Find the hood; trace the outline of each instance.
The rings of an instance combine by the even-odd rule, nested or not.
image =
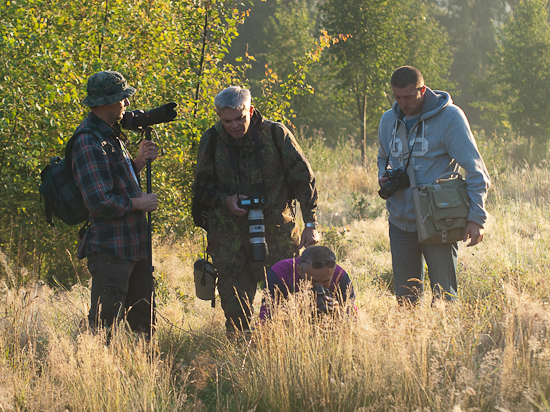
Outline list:
[[[434,116],[438,113],[444,108],[452,104],[452,99],[448,92],[443,91],[433,90],[426,86],[425,96],[423,106],[421,111],[419,120],[422,121]],[[405,116],[405,115],[396,102],[393,103],[392,110],[397,119],[402,120]]]

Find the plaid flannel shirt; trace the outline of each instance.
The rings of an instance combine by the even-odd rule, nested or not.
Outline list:
[[[131,212],[132,204],[131,198],[139,197],[141,192],[139,184],[134,178],[124,154],[128,153],[115,131],[91,112],[76,130],[91,126],[96,127],[106,139],[101,143],[90,133],[84,133],[78,136],[73,146],[72,159],[72,168],[75,180],[82,193],[85,204],[89,211],[90,226],[86,231],[78,249],[77,257],[81,259],[95,252],[110,253],[121,259],[135,261],[147,258],[147,243],[148,239],[146,213],[141,211]],[[138,179],[140,179],[132,160],[132,166]]]

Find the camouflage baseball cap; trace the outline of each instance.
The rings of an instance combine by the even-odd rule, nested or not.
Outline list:
[[[89,107],[93,107],[103,105],[109,105],[123,100],[135,94],[136,90],[135,88],[129,86],[122,74],[116,71],[106,70],[95,74],[90,77],[87,82],[87,97],[84,99],[83,104]]]

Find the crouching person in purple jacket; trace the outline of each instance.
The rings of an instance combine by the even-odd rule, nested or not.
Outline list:
[[[354,304],[355,294],[351,280],[345,270],[336,264],[336,256],[330,248],[323,246],[311,246],[306,248],[300,257],[282,260],[272,266],[267,275],[267,284],[265,289],[259,316],[261,321],[271,317],[272,308],[284,299],[288,299],[289,295],[297,292],[306,285],[311,283],[317,307],[317,313],[339,313],[342,309],[353,312],[357,311]]]

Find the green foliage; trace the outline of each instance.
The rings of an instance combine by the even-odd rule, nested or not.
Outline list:
[[[65,249],[75,252],[76,228],[65,229],[54,240],[46,227],[38,194],[39,170],[47,164],[51,156],[62,154],[64,145],[87,111],[79,103],[85,95],[86,80],[91,74],[104,69],[119,70],[138,91],[131,103],[131,109],[149,109],[169,101],[179,102],[179,115],[176,122],[156,127],[159,142],[166,154],[153,166],[153,188],[159,195],[162,206],[155,215],[155,230],[162,233],[171,232],[181,233],[191,228],[188,212],[196,143],[205,128],[214,121],[212,102],[214,94],[238,77],[239,72],[221,61],[245,16],[229,1],[135,1],[77,2],[36,0],[16,1],[0,4],[0,100],[2,109],[0,115],[0,143],[4,149],[0,159],[0,202],[3,211],[0,235],[0,247],[13,249],[15,240],[22,257],[20,264],[37,263],[36,277],[55,273],[66,282],[69,278]],[[8,234],[10,230],[20,232],[14,241]],[[13,219],[19,225],[15,228],[11,227]],[[136,143],[140,136],[130,136]]]
[[[76,3],[65,0],[12,0],[0,5],[0,111],[0,143],[4,149],[0,157],[0,202],[3,212],[0,225],[0,248],[10,256],[17,255],[9,261],[12,267],[32,267],[30,278],[50,278],[53,272],[63,282],[72,282],[74,271],[67,257],[76,254],[77,228],[63,228],[55,238],[46,226],[38,194],[39,172],[54,155],[62,155],[65,144],[88,110],[79,103],[84,98],[87,77],[101,70],[110,69],[120,71],[138,91],[131,101],[131,109],[152,109],[170,100],[178,103],[178,118],[173,122],[156,126],[156,139],[165,153],[152,166],[152,188],[159,196],[161,206],[153,215],[153,229],[160,235],[181,235],[195,231],[189,216],[191,193],[190,184],[193,177],[197,144],[202,134],[216,119],[213,103],[215,94],[232,83],[246,85],[245,72],[255,57],[246,54],[247,63],[237,68],[224,61],[232,42],[238,35],[237,28],[247,16],[232,0],[187,0],[176,2],[166,0],[125,2],[121,0]],[[290,100],[296,94],[307,93],[309,88],[305,81],[308,65],[318,60],[321,52],[331,40],[326,36],[320,38],[306,55],[294,63],[293,69],[282,81],[269,72],[265,83],[265,95],[258,99],[259,105],[266,115],[285,120],[291,115]],[[140,136],[129,133],[132,144],[130,150],[135,153]],[[76,275],[83,270],[80,264],[75,262]]]
[[[350,217],[352,220],[371,219],[371,220],[383,215],[386,209],[384,202],[380,200],[378,196],[374,196],[369,194],[363,193],[351,192],[351,210]]]
[[[291,101],[294,96],[298,96],[313,92],[312,88],[306,81],[306,76],[312,64],[320,61],[323,50],[346,39],[345,37],[332,37],[323,32],[320,37],[313,42],[311,49],[308,50],[303,57],[293,62],[293,67],[284,80],[280,79],[279,75],[275,72],[266,64],[265,79],[261,80],[262,95],[255,99],[258,105],[263,108],[264,112],[268,117],[281,120],[289,120],[296,115],[291,105]]]
[[[274,68],[282,77],[286,77],[294,71],[294,62],[300,59],[314,47],[314,40],[319,34],[316,28],[317,11],[314,2],[310,0],[276,0],[273,14],[267,19],[267,23],[264,28],[265,37],[262,42],[263,47],[268,65]]]
[[[471,106],[472,102],[476,100],[476,94],[472,87],[473,79],[485,76],[489,68],[489,54],[494,52],[497,46],[497,26],[507,19],[506,7],[511,1],[501,0],[432,0],[438,7],[434,7],[434,16],[437,20],[448,32],[448,45],[452,53],[453,57],[450,73],[450,78],[457,83],[457,90],[452,93],[453,101],[465,111],[471,124],[481,124],[481,115],[479,110]],[[483,122],[482,127],[490,128],[490,122]]]
[[[350,245],[351,241],[346,239],[346,228],[343,228],[332,226],[321,229],[322,236],[322,240],[321,244],[328,247],[334,251],[338,260],[343,260],[347,254],[347,250]]]
[[[550,63],[550,27],[548,21],[547,0],[522,0],[514,9],[509,20],[499,32],[499,46],[491,58],[491,69],[489,74],[477,82],[483,100],[477,103],[487,117],[503,132],[512,132],[520,136],[526,137],[529,150],[529,160],[537,160],[546,156],[547,152],[546,146],[550,132],[550,119],[547,114],[546,95],[550,85],[550,79],[547,74]]]
[[[424,1],[364,0],[354,0],[343,2],[336,0],[327,0],[321,7],[321,25],[332,35],[342,33],[350,36],[349,40],[341,43],[330,49],[331,64],[340,87],[348,92],[349,110],[356,124],[361,124],[361,137],[366,130],[371,137],[368,143],[372,143],[381,114],[390,107],[393,101],[388,94],[390,74],[398,67],[405,64],[414,65],[422,71],[429,85],[439,87],[446,85],[445,79],[450,63],[450,55],[446,46],[446,33],[430,15],[430,8]],[[363,125],[365,117],[367,123]]]

